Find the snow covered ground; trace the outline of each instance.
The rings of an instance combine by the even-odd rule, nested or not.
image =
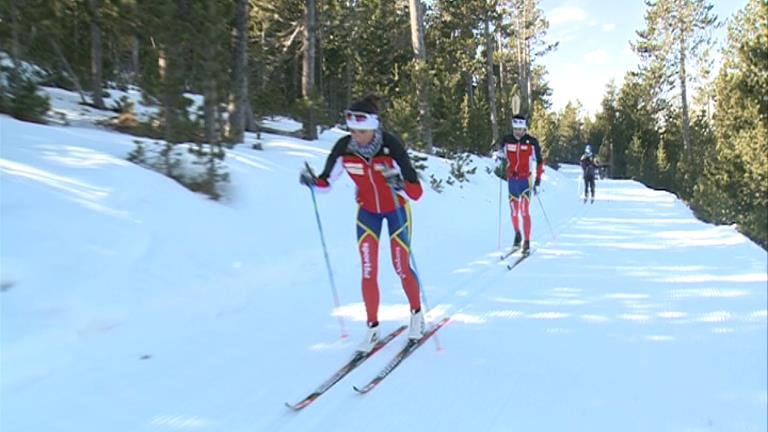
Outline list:
[[[439,193],[429,190],[414,206],[414,253],[433,319],[450,315],[450,323],[367,396],[358,395],[350,388],[371,378],[404,341],[395,341],[302,412],[290,412],[282,403],[298,401],[345,361],[364,332],[354,221],[353,183],[343,176],[330,193],[318,195],[318,205],[342,305],[334,308],[309,190],[297,184],[298,171],[305,160],[318,169],[342,130],[327,130],[316,142],[265,134],[263,152],[239,145],[226,159],[232,178],[231,198],[220,204],[188,191],[169,179],[125,161],[135,138],[91,126],[92,120],[107,114],[78,108],[72,93],[51,90],[54,109],[71,112],[74,127],[33,125],[0,116],[0,350],[0,429],[5,432],[206,431],[765,431],[768,426],[767,253],[731,228],[702,223],[674,196],[628,181],[599,180],[595,205],[578,201],[578,168],[547,169],[540,198],[532,203],[534,255],[509,273],[498,259],[499,180],[484,171],[491,161],[480,159],[472,180]],[[381,253],[382,325],[389,330],[407,320],[407,304],[383,244]],[[450,163],[430,156],[426,174],[446,179]],[[502,215],[503,247],[512,242],[506,203]],[[342,317],[351,337],[341,340],[337,316]]]

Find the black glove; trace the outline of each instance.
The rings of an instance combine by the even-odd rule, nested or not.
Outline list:
[[[316,185],[317,177],[314,173],[310,166],[305,162],[305,166],[300,173],[300,177],[299,178],[300,184],[307,186],[312,187]]]
[[[399,171],[393,168],[391,169],[383,170],[382,175],[384,176],[385,180],[391,189],[396,192],[404,189],[404,181]]]
[[[534,194],[538,196],[540,184],[540,179],[537,178],[534,183]]]

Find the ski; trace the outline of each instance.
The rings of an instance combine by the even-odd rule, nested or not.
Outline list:
[[[434,324],[424,333],[420,339],[412,340],[409,339],[405,346],[399,351],[381,371],[381,372],[372,379],[364,386],[361,387],[353,386],[354,390],[362,394],[367,393],[377,386],[382,381],[406,358],[411,354],[419,347],[423,345],[432,335],[449,321],[449,317],[446,317]]]
[[[524,253],[520,256],[514,261],[510,263],[507,264],[507,268],[508,270],[512,270],[514,268],[522,262],[532,254],[532,250],[528,250],[530,251]]]
[[[521,247],[519,246],[513,246],[509,251],[500,256],[500,260],[502,261],[506,259],[519,250],[520,250]]]
[[[369,353],[356,352],[350,360],[340,368],[329,378],[303,399],[295,404],[285,403],[286,407],[298,412],[313,402],[353,370],[369,358],[404,331],[408,326],[402,325],[377,342],[373,349]]]

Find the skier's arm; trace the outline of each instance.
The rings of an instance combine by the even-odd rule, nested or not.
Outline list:
[[[337,141],[327,159],[323,171],[318,176],[316,183],[317,187],[326,188],[330,186],[329,178],[334,177],[333,174],[339,158],[345,151],[349,142],[349,137],[343,137]]]
[[[397,138],[390,134],[389,147],[391,152],[390,155],[395,161],[399,167],[404,180],[404,191],[412,200],[418,200],[421,196],[423,192],[417,173],[412,164],[405,148],[401,142]]]
[[[541,179],[544,169],[544,164],[540,147],[538,141],[534,137],[533,142],[534,152],[536,160],[536,171],[535,184],[539,186]]]
[[[495,160],[499,160],[506,159],[507,157],[506,151],[505,140],[502,136],[496,144],[494,148],[495,149],[492,154]]]

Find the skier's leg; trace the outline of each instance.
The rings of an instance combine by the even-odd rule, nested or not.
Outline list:
[[[400,207],[394,211],[386,214],[390,237],[390,246],[392,263],[397,274],[400,277],[403,289],[407,297],[411,311],[416,311],[421,309],[418,275],[412,267],[410,261],[410,243],[412,231],[410,206],[408,202],[404,206]]]
[[[508,179],[508,196],[511,213],[511,217],[513,226],[516,233],[520,231],[518,218],[519,206],[518,202],[519,194],[516,187],[515,180],[511,179]]]
[[[516,233],[520,231],[519,220],[520,205],[518,197],[511,194],[509,198],[510,200],[511,216],[513,227]]]
[[[523,221],[524,241],[530,241],[531,225],[531,221],[529,209],[530,209],[530,190],[528,190],[522,194],[520,202],[520,210],[522,217]]]
[[[357,222],[357,231],[358,247],[361,260],[362,280],[362,295],[366,310],[367,322],[369,326],[376,324],[379,321],[377,316],[380,300],[379,289],[377,280],[378,262],[378,249],[379,237],[381,230],[383,217],[381,215],[369,212],[361,207],[358,211]]]

